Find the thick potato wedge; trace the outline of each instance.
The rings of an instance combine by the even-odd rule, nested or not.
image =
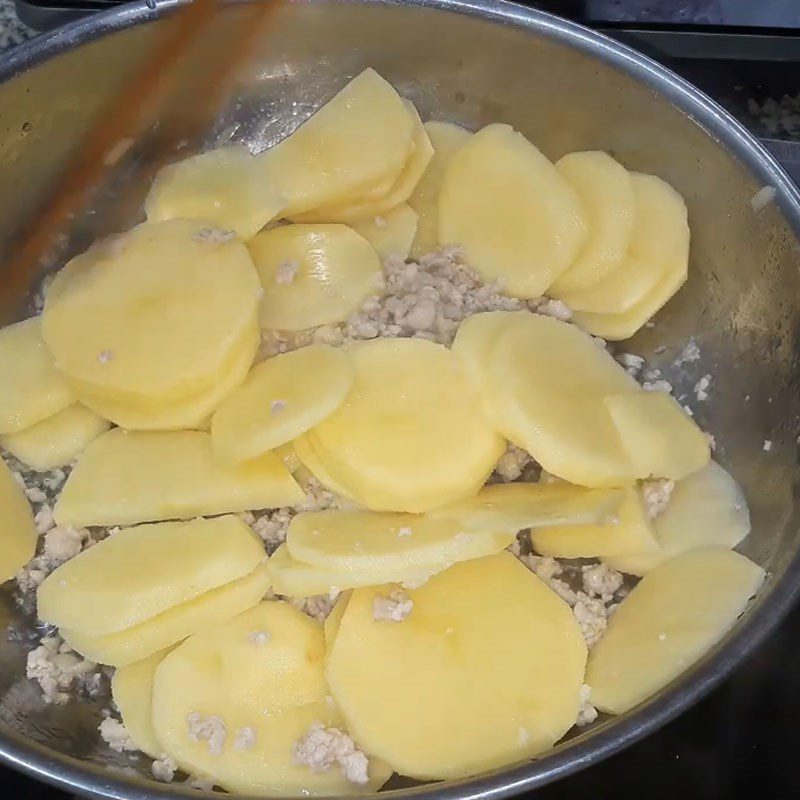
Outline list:
[[[408,256],[416,233],[418,222],[417,212],[407,204],[400,204],[393,209],[380,215],[360,220],[352,223],[353,229],[367,240],[373,247],[381,259],[385,259],[389,257],[398,257],[404,259]]]
[[[740,554],[722,548],[707,548],[686,553],[665,563],[647,575],[622,602],[609,621],[608,629],[592,651],[587,668],[586,681],[591,687],[591,700],[595,706],[611,713],[622,714],[653,695],[676,678],[709,651],[735,623],[764,581],[764,570]]]
[[[214,458],[210,434],[201,431],[135,432],[113,429],[95,440],[87,447],[65,484],[54,509],[57,523],[77,526],[96,525],[124,525],[164,519],[190,519],[194,517],[292,505],[302,502],[305,495],[277,456],[268,453],[240,465],[232,466],[220,463]]]
[[[229,515],[210,519],[150,524],[118,531],[59,567],[41,583],[37,593],[38,612],[41,619],[58,626],[95,636],[121,631],[246,575],[253,571],[265,558],[263,544],[248,526],[235,516]]]
[[[458,778],[529,758],[551,747],[576,721],[587,651],[577,623],[565,602],[507,552],[457,565],[430,579],[425,585],[408,593],[414,604],[409,616],[399,623],[374,618],[373,602],[386,588],[353,590],[327,656],[327,675],[331,691],[347,722],[349,730],[366,749],[391,763],[400,774],[422,779]]]
[[[0,582],[4,582],[12,578],[35,554],[38,535],[31,508],[23,490],[3,460],[0,459],[0,531]]]
[[[463,247],[467,264],[477,270],[486,281],[502,280],[506,292],[518,297],[531,298],[541,296],[573,262],[585,238],[586,229],[579,197],[545,156],[523,136],[508,125],[491,124],[472,136],[452,157],[446,169],[439,197],[438,242],[459,244]]]
[[[0,434],[19,432],[63,410],[75,402],[75,396],[65,380],[54,366],[53,360],[42,339],[40,317],[33,317],[0,330]]]
[[[381,264],[377,254],[369,242],[353,230],[343,225],[332,224],[298,225],[278,227],[262,232],[249,242],[248,246],[259,275],[264,291],[261,307],[261,323],[263,327],[285,330],[300,330],[342,320],[357,309],[366,298],[379,290],[382,284]]]

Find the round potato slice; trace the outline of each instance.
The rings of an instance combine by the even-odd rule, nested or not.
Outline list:
[[[495,427],[516,445],[526,450],[550,473],[575,484],[592,487],[621,486],[633,483],[640,476],[629,459],[603,400],[605,395],[640,392],[641,388],[610,355],[577,327],[546,316],[532,314],[513,325],[501,335],[492,353],[487,384],[486,404]]]
[[[303,225],[298,224],[278,227],[260,233],[249,242],[248,246],[264,289],[261,311],[261,323],[263,327],[285,330],[299,330],[342,320],[357,309],[366,298],[380,289],[382,278],[380,260],[369,242],[353,230],[343,225],[331,224]]]
[[[310,432],[312,440],[329,471],[345,476],[345,484],[357,486],[364,505],[373,510],[419,512],[475,493],[491,473],[506,444],[490,428],[481,411],[479,400],[449,349],[422,339],[375,339],[349,348],[355,369],[354,385],[344,403]]]
[[[212,418],[211,429],[212,443],[215,453],[223,459],[236,463],[256,457],[294,439],[320,422],[341,404],[350,388],[353,378],[353,369],[347,354],[341,350],[322,345],[311,345],[291,352],[271,357],[254,368],[243,384],[227,397]]]
[[[392,771],[376,760],[370,760],[369,779],[365,785],[348,782],[337,765],[319,773],[295,761],[293,748],[315,723],[336,727],[342,721],[334,706],[326,701],[328,691],[323,674],[324,642],[322,627],[287,603],[264,602],[224,624],[193,636],[167,656],[156,671],[153,689],[153,726],[161,746],[186,771],[206,775],[231,792],[260,796],[349,795],[377,790]],[[211,728],[206,735],[201,731],[204,721]]]
[[[12,578],[35,554],[38,535],[30,505],[22,488],[4,461],[0,458],[0,507],[2,511],[2,522],[0,526],[0,582],[4,582]]]
[[[418,221],[417,212],[406,204],[402,204],[389,211],[379,215],[352,223],[353,229],[362,236],[369,241],[381,259],[396,257],[404,259],[408,256],[417,228]]]
[[[607,630],[593,650],[587,668],[586,681],[590,688],[593,705],[611,713],[622,714],[654,694],[676,678],[709,651],[735,623],[764,581],[764,570],[740,554],[721,548],[707,548],[686,553],[663,564],[644,577],[618,607],[610,619]]]
[[[145,224],[72,260],[59,272],[48,291],[42,318],[42,333],[60,371],[113,400],[145,403],[178,401],[211,388],[255,318],[261,293],[258,278],[245,246],[198,221],[178,219]]]
[[[357,505],[363,505],[363,500],[359,499],[359,491],[351,485],[345,485],[339,478],[332,475],[328,467],[320,457],[309,433],[294,439],[295,453],[303,466],[328,490],[345,498]]]
[[[463,247],[467,264],[477,270],[486,281],[502,280],[505,291],[517,297],[530,298],[541,296],[575,259],[586,235],[586,229],[579,197],[545,156],[523,136],[508,125],[491,124],[472,136],[453,156],[446,170],[439,198],[439,242],[459,244]]]
[[[580,292],[594,285],[619,265],[627,253],[634,227],[635,209],[635,197],[631,178],[627,170],[610,156],[602,151],[573,152],[562,157],[554,166],[576,192],[582,204],[588,231],[586,239],[574,263],[555,282],[548,293],[569,302],[570,292]]]
[[[567,604],[508,552],[486,558],[457,564],[408,594],[414,604],[409,616],[400,623],[374,618],[373,602],[386,588],[353,590],[327,658],[327,675],[332,693],[356,739],[371,752],[390,762],[400,774],[420,779],[459,778],[529,758],[551,747],[575,723],[587,651],[576,621]]]

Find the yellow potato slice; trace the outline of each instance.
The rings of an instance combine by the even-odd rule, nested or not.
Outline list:
[[[163,752],[154,732],[152,722],[152,689],[156,669],[170,650],[163,650],[152,654],[146,658],[116,670],[111,681],[112,696],[128,734],[138,748],[153,758],[158,758]]]
[[[265,557],[262,542],[244,522],[232,515],[217,518],[143,525],[118,531],[59,567],[41,583],[37,593],[38,611],[40,618],[55,625],[95,636],[123,630],[252,572]]]
[[[325,648],[322,627],[289,604],[265,601],[221,626],[211,628],[190,638],[166,657],[156,672],[153,688],[153,726],[163,748],[185,771],[206,775],[230,792],[261,796],[319,796],[350,795],[378,790],[391,773],[391,769],[371,758],[368,783],[362,786],[348,782],[336,765],[321,773],[294,761],[293,748],[315,722],[338,727],[342,719],[333,705],[325,701],[328,691],[322,671]],[[208,741],[191,737],[188,718],[193,714],[218,717],[226,732],[214,753]],[[250,729],[249,746],[236,745],[243,729]],[[268,634],[266,642],[258,642],[258,633]]]
[[[16,480],[4,461],[0,460],[0,583],[10,579],[34,556],[37,542],[38,534],[31,509],[22,487]]]
[[[229,395],[212,417],[211,434],[214,451],[223,460],[236,463],[250,459],[289,442],[316,425],[335,410],[343,401],[353,381],[353,369],[346,352],[324,345],[312,345],[264,360],[254,368],[244,383]]]
[[[75,397],[65,380],[55,368],[53,360],[42,339],[40,317],[33,317],[0,330],[0,434],[13,433],[23,430],[61,411],[75,402]]]
[[[545,484],[515,482],[485,486],[475,497],[430,511],[426,516],[437,519],[456,520],[461,528],[467,530],[491,530],[515,533],[528,528],[541,528],[555,526],[595,525],[606,522],[618,512],[624,497],[623,491],[615,489],[587,489],[564,483]]]
[[[582,204],[588,231],[585,241],[574,263],[555,282],[549,290],[550,294],[569,302],[570,293],[587,290],[619,266],[628,251],[633,232],[636,207],[633,183],[627,170],[606,153],[599,151],[573,152],[562,157],[554,166],[577,193]]]
[[[632,483],[641,475],[630,461],[602,398],[610,394],[641,392],[640,387],[610,355],[577,327],[546,316],[532,314],[512,325],[502,333],[492,351],[486,384],[486,403],[495,427],[512,442],[530,453],[546,471],[575,484],[592,487],[621,486]]]
[[[407,202],[418,213],[418,224],[411,251],[412,257],[417,258],[436,249],[439,245],[438,232],[438,211],[439,195],[446,168],[455,152],[470,138],[471,133],[456,124],[440,121],[430,121],[423,124],[434,152],[426,170]]]
[[[604,401],[619,434],[624,448],[641,477],[660,477],[678,480],[704,467],[710,461],[710,446],[705,435],[674,398],[663,392],[641,392],[606,396]]]
[[[402,204],[382,214],[352,223],[353,229],[367,240],[373,247],[381,259],[385,259],[391,256],[406,259],[409,253],[417,229],[418,221],[417,212],[408,205]]]
[[[351,81],[336,95],[287,138],[258,157],[270,185],[281,191],[289,201],[283,215],[288,217],[324,206],[347,201],[360,195],[386,180],[393,180],[402,170],[412,142],[414,123],[403,101],[392,86],[372,69],[366,69]]]
[[[478,558],[496,553],[508,547],[514,540],[517,530],[485,527],[464,531],[459,518],[440,518],[403,514],[385,514],[366,511],[343,511],[329,510],[320,512],[304,512],[295,516],[289,525],[286,542],[289,554],[294,560],[325,569],[345,573],[365,573],[371,571],[389,576],[389,581],[414,580],[413,574],[406,577],[405,571],[425,572],[438,571],[456,562]]]
[[[639,558],[659,558],[659,545],[638,487],[629,487],[622,490],[624,499],[619,509],[618,519],[599,524],[579,524],[545,528],[538,527],[531,530],[531,540],[535,551],[541,555],[559,558],[601,558],[608,563],[613,563],[613,556],[629,557],[633,555]],[[631,574],[643,574],[647,569],[641,571],[634,569]]]
[[[525,298],[537,297],[544,293],[575,259],[586,235],[586,229],[579,197],[549,161],[523,136],[508,125],[491,124],[472,136],[453,156],[446,170],[439,195],[438,242],[460,244],[464,249],[467,264],[477,270],[486,281],[502,280],[505,291],[512,295]]]
[[[562,292],[558,295],[574,310],[597,313],[619,314],[631,311],[646,299],[665,276],[681,276],[685,280],[688,268],[689,236],[686,205],[682,197],[666,182],[652,175],[632,173],[630,178],[635,197],[635,219],[629,248],[623,260],[595,283],[569,292]]]
[[[261,308],[261,323],[263,327],[285,330],[299,330],[342,320],[355,311],[366,298],[380,289],[382,278],[381,265],[377,254],[369,242],[353,230],[343,225],[331,224],[302,225],[298,224],[278,227],[262,232],[251,240],[248,245],[264,290]]]
[[[493,432],[482,415],[478,396],[473,393],[454,356],[447,348],[422,339],[378,339],[354,345],[350,350],[355,370],[354,384],[344,403],[311,431],[311,440],[330,472],[346,476],[345,484],[357,486],[364,505],[373,510],[419,512],[475,493],[491,473],[506,444]]]
[[[227,466],[216,461],[213,454],[210,434],[198,431],[150,432],[130,432],[114,429],[95,440],[87,447],[63,488],[53,512],[58,523],[78,526],[97,525],[121,525],[165,519],[190,519],[194,517],[292,505],[304,501],[305,495],[277,456],[268,452],[241,465]]]
[[[288,442],[275,448],[274,452],[283,462],[289,471],[293,474],[299,470],[303,466],[295,450],[294,443]]]
[[[157,223],[143,223],[117,239],[98,245],[69,262],[57,275],[48,292],[42,317],[42,335],[58,366],[69,378],[114,400],[152,404],[180,400],[210,388],[255,319],[261,292],[258,278],[245,246],[234,239],[220,241],[216,231],[199,221],[176,219]]]
[[[341,622],[352,592],[344,592],[339,597],[323,624],[325,642],[328,653],[332,647],[339,630]]]
[[[610,619],[607,631],[592,651],[587,668],[586,681],[591,687],[592,704],[609,713],[622,714],[653,695],[680,675],[710,650],[734,624],[764,581],[764,570],[740,554],[722,548],[707,548],[686,553],[660,566],[643,578],[620,605]]]
[[[294,440],[295,452],[302,465],[328,490],[345,498],[357,505],[363,505],[363,501],[359,499],[359,491],[351,485],[345,485],[338,477],[334,477],[318,453],[310,434],[306,434]]]
[[[110,423],[81,404],[75,404],[24,430],[0,436],[0,445],[31,469],[42,472],[66,465],[72,462],[92,440],[109,429]]]
[[[421,779],[459,778],[535,756],[553,745],[576,722],[587,650],[577,624],[567,605],[508,552],[456,565],[408,593],[414,605],[409,616],[400,623],[374,619],[373,600],[387,589],[359,589],[352,592],[327,659],[327,675],[331,690],[354,737],[370,751],[391,763],[400,774]]]
[[[93,636],[70,629],[61,628],[60,633],[72,649],[94,662],[119,667],[128,665],[175,644],[200,631],[204,631],[211,625],[222,623],[260,602],[270,587],[270,577],[266,565],[261,565],[250,574],[207,592],[192,600],[175,606],[145,621],[120,631],[99,636]]]
[[[241,240],[249,239],[282,212],[287,202],[281,193],[265,179],[260,163],[243,144],[234,144],[190,157],[162,168],[156,176],[143,206],[149,222],[157,222],[174,218],[200,219],[208,221],[221,228],[233,230]]]

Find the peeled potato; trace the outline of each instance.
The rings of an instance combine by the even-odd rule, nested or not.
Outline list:
[[[624,713],[663,688],[709,651],[734,624],[763,583],[764,570],[740,554],[722,548],[707,548],[686,553],[665,563],[643,578],[620,605],[610,619],[607,631],[592,651],[587,668],[586,682],[591,686],[592,703],[602,710],[617,714]]]
[[[514,482],[488,485],[481,489],[475,497],[433,510],[426,515],[432,518],[457,521],[464,530],[485,530],[506,531],[514,533],[524,529],[557,526],[597,525],[606,521],[617,513],[623,500],[623,491],[614,489],[587,489],[564,483],[551,484]]]
[[[289,201],[283,215],[288,217],[323,206],[347,201],[364,193],[382,181],[394,179],[403,168],[411,145],[414,123],[403,101],[392,86],[372,69],[366,69],[351,81],[336,95],[287,138],[258,157],[268,183],[283,193]]]
[[[392,256],[404,259],[408,256],[417,229],[418,221],[417,212],[408,205],[402,204],[382,214],[351,223],[353,229],[367,240],[373,247],[382,260]]]
[[[602,398],[609,394],[641,391],[640,387],[610,355],[577,327],[546,316],[532,314],[510,326],[499,338],[491,354],[486,385],[486,399],[495,427],[513,443],[529,452],[546,471],[575,484],[592,487],[621,486],[632,483],[640,475],[628,457]]]
[[[261,310],[261,323],[263,327],[285,330],[298,330],[343,320],[358,308],[365,299],[379,290],[382,278],[380,260],[369,242],[353,230],[343,225],[332,224],[298,225],[281,226],[263,232],[247,243],[264,289]]]
[[[635,202],[633,183],[627,170],[606,153],[599,151],[573,152],[562,157],[554,166],[577,193],[582,205],[588,232],[582,247],[573,263],[555,282],[549,290],[550,294],[569,302],[570,293],[587,290],[620,265],[628,250],[634,228]]]
[[[351,592],[344,592],[338,598],[331,611],[326,618],[323,624],[325,642],[328,653],[332,647],[338,633],[339,627],[351,595]]]
[[[59,412],[75,402],[75,397],[65,380],[56,369],[41,337],[41,317],[33,317],[0,330],[0,434],[13,433],[23,430]]]
[[[130,524],[163,519],[190,519],[194,517],[292,505],[302,502],[305,496],[277,455],[268,453],[240,465],[228,466],[214,459],[210,434],[201,431],[135,432],[113,429],[92,442],[86,449],[65,484],[54,510],[57,523],[77,526]]]
[[[197,221],[178,219],[157,223],[143,223],[117,239],[98,245],[69,262],[57,275],[48,292],[42,317],[42,335],[58,366],[68,377],[111,400],[155,404],[182,400],[211,388],[234,350],[252,326],[260,296],[259,280],[245,246],[236,240],[219,241],[215,232]]]
[[[408,594],[414,603],[410,615],[400,623],[374,619],[373,602],[386,588],[353,590],[326,660],[329,686],[354,738],[370,751],[391,763],[400,774],[420,779],[459,778],[535,756],[553,745],[575,723],[587,651],[580,630],[566,603],[507,552],[486,558],[457,564]]]
[[[20,461],[36,471],[44,472],[71,463],[90,442],[110,427],[110,423],[84,406],[76,403],[20,432],[7,434],[0,436],[0,445]]]
[[[531,533],[531,540],[535,551],[541,555],[559,558],[602,558],[608,563],[613,556],[645,558],[643,557],[659,558],[659,546],[638,487],[628,487],[620,491],[625,495],[616,519],[599,524],[578,524],[544,528],[535,526]],[[646,569],[641,572],[633,569],[633,574],[643,574]]]
[[[359,503],[373,510],[419,512],[475,493],[491,473],[506,444],[490,429],[480,410],[478,397],[474,394],[449,349],[422,339],[379,339],[355,344],[350,350],[355,370],[354,384],[344,403],[308,434],[323,463],[335,477],[342,474],[346,485],[357,488]]]
[[[156,737],[152,724],[152,688],[156,669],[169,651],[163,649],[146,658],[116,670],[112,679],[111,686],[113,701],[120,713],[124,726],[137,748],[154,758],[158,758],[163,751]]]
[[[244,383],[230,394],[213,416],[211,427],[212,444],[215,453],[224,460],[237,463],[256,457],[296,438],[317,424],[335,410],[343,401],[352,383],[353,369],[347,354],[340,350],[324,345],[312,345],[264,360],[254,368]]]
[[[295,452],[303,467],[309,471],[326,489],[347,499],[358,506],[358,490],[351,485],[346,485],[332,475],[318,453],[310,436],[306,434],[297,438],[294,442]]]
[[[645,300],[665,276],[680,276],[684,281],[688,270],[689,236],[686,205],[681,196],[666,182],[652,175],[632,173],[630,178],[635,198],[635,215],[630,245],[623,259],[596,282],[585,287],[558,294],[573,310],[589,312],[618,314],[631,311]]]
[[[467,264],[477,270],[486,281],[501,280],[506,293],[523,298],[539,297],[572,264],[587,234],[579,197],[548,160],[523,136],[508,125],[491,124],[472,136],[453,156],[446,170],[439,195],[439,243],[457,243],[463,247]]]
[[[234,144],[190,157],[162,168],[156,176],[144,204],[145,212],[149,221],[154,222],[175,218],[199,219],[206,220],[223,229],[233,230],[242,241],[248,239],[281,213],[287,201],[265,177],[258,161],[243,144]]]
[[[58,626],[95,636],[116,632],[151,618],[169,609],[252,572],[264,558],[263,545],[250,528],[235,516],[229,515],[212,519],[159,523],[128,528],[115,533],[61,565],[42,582],[37,593],[38,612],[41,619]]]
[[[438,121],[430,121],[423,124],[433,149],[433,156],[407,203],[418,213],[417,230],[411,250],[412,257],[417,258],[435,249],[439,245],[438,232],[438,206],[440,189],[447,165],[454,154],[471,136],[470,132],[453,123]]]
[[[153,687],[153,726],[163,748],[186,771],[206,775],[231,792],[258,796],[347,795],[377,790],[391,774],[391,768],[370,759],[369,782],[364,786],[348,783],[336,764],[325,772],[315,772],[307,766],[294,762],[293,748],[315,722],[334,727],[341,724],[341,718],[333,705],[325,701],[328,691],[322,671],[325,648],[322,627],[289,604],[265,601],[230,621],[193,636],[167,656],[157,670]],[[207,741],[191,738],[187,717],[193,714],[219,717],[226,730],[218,752],[212,752]],[[241,730],[251,729],[251,746],[236,746]],[[262,644],[252,639],[259,632],[270,637]]]
[[[660,477],[678,480],[704,467],[710,461],[710,447],[705,435],[674,398],[663,392],[641,392],[606,396],[604,401],[619,434],[624,448],[641,477]]]
[[[414,575],[406,576],[405,571],[438,571],[456,562],[483,557],[503,550],[513,542],[517,531],[486,527],[479,530],[464,531],[457,518],[437,518],[404,514],[386,514],[363,511],[302,512],[294,517],[289,526],[286,542],[289,553],[293,559],[322,568],[344,572],[364,573],[371,570],[391,576],[390,581],[414,580]]]
[[[15,576],[18,571],[34,556],[38,535],[29,503],[20,484],[17,482],[4,461],[0,458],[0,582],[4,582]]]
[[[121,667],[138,661],[175,644],[198,632],[230,619],[260,602],[270,587],[270,576],[266,566],[262,564],[249,574],[207,592],[194,599],[175,606],[149,619],[118,632],[97,636],[93,636],[70,629],[61,628],[60,633],[71,648],[93,662]]]

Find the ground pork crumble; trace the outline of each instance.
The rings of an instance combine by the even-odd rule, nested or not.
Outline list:
[[[209,752],[213,755],[220,755],[223,751],[227,735],[227,730],[224,720],[219,715],[203,715],[195,711],[189,713],[186,719],[189,738],[196,742],[207,742]]]
[[[404,589],[399,587],[395,587],[390,590],[389,595],[376,595],[373,601],[373,619],[380,620],[395,622],[401,622],[407,618],[413,609],[413,602]]]
[[[85,688],[87,676],[94,681],[94,676],[90,676],[97,668],[96,664],[82,658],[67,646],[60,637],[53,635],[43,637],[40,645],[28,653],[26,672],[27,677],[40,685],[45,703],[62,705],[67,703],[72,697],[71,689]]]
[[[653,479],[642,482],[641,487],[642,496],[650,519],[654,519],[660,515],[666,509],[668,505],[675,487],[675,481],[668,479]]]
[[[111,717],[107,717],[101,721],[98,729],[102,738],[109,746],[113,750],[117,752],[132,751],[138,750],[138,748],[129,735],[123,723]]]
[[[336,762],[346,779],[355,784],[363,785],[368,782],[368,758],[356,745],[352,738],[344,732],[334,727],[326,727],[318,722],[312,724],[307,733],[293,746],[293,757],[295,762],[309,767],[313,773],[327,772]]]

